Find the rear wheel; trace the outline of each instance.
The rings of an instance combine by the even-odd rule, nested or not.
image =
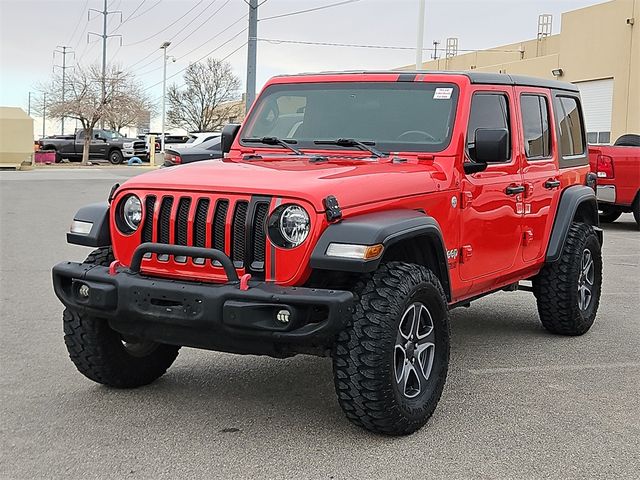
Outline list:
[[[622,213],[622,211],[612,206],[607,206],[599,205],[599,218],[601,223],[612,223],[620,217]]]
[[[351,324],[340,333],[333,356],[335,386],[339,403],[348,419],[355,424],[373,432],[391,435],[407,435],[421,428],[434,412],[445,384],[449,357],[449,333],[447,300],[439,281],[432,272],[421,266],[398,262],[390,262],[381,266],[375,273],[359,282],[355,288],[356,308]]]
[[[633,215],[639,229],[640,229],[640,194],[637,194],[632,209]]]
[[[105,319],[69,308],[63,312],[64,337],[69,355],[78,370],[89,379],[99,383],[118,388],[132,388],[149,384],[164,374],[178,355],[179,347],[161,344],[141,339],[123,336],[111,328]],[[111,248],[101,248],[91,253],[84,263],[107,266],[114,260]]]
[[[602,276],[602,261],[600,244],[593,227],[582,223],[572,223],[560,259],[553,263],[547,264],[534,279],[533,283],[540,319],[544,327],[552,333],[564,335],[581,335],[587,332],[594,322],[600,299]]]

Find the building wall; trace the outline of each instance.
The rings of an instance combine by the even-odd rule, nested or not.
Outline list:
[[[22,162],[29,161],[34,151],[33,132],[33,119],[28,116],[22,109],[15,107],[0,107],[0,165],[4,166],[11,165],[20,165]]]
[[[551,70],[561,68],[563,72],[562,81],[579,82],[610,78],[614,79],[612,114],[612,140],[625,133],[640,133],[640,0],[614,0],[608,2],[564,13],[561,19],[561,33],[538,40],[534,39],[424,63],[423,69],[446,70],[472,70],[529,75],[553,79]],[[635,25],[626,24],[629,18],[634,18]],[[401,69],[415,69],[412,64]]]

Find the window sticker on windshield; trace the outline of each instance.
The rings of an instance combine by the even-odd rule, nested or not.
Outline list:
[[[453,91],[453,88],[446,88],[440,87],[442,88],[436,88],[433,97],[433,99],[450,99]]]

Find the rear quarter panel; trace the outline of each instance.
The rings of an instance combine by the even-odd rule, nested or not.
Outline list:
[[[616,204],[628,206],[632,204],[640,188],[640,147],[616,146],[589,146],[589,158],[592,171],[597,172],[597,160],[600,155],[605,155],[613,158],[614,178],[610,179],[598,178],[598,185],[612,185],[616,187]]]

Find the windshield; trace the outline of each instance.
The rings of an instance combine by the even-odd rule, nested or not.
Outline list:
[[[267,88],[247,121],[241,137],[246,138],[272,137],[297,140],[296,147],[318,149],[345,148],[338,146],[318,146],[313,142],[320,140],[353,139],[361,141],[374,142],[377,149],[389,152],[400,151],[416,151],[435,152],[443,150],[449,143],[452,131],[458,94],[458,88],[453,84],[442,84],[415,82],[389,82],[324,83],[273,85]],[[257,144],[241,142],[245,145],[255,146]]]

